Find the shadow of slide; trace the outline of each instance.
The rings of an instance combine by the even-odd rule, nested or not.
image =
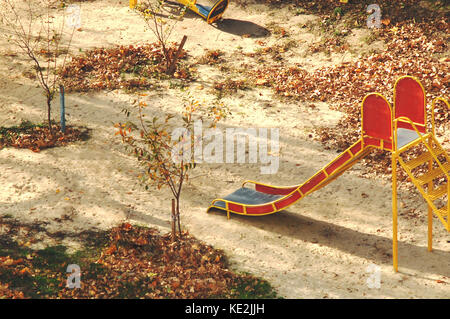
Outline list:
[[[362,232],[327,222],[314,219],[285,210],[285,211],[274,214],[257,217],[232,214],[231,218],[238,221],[243,224],[262,229],[267,230],[275,234],[289,237],[293,239],[325,246],[369,260],[376,263],[384,264],[388,264],[392,262],[392,239],[381,236]],[[406,241],[399,241],[400,267],[406,267],[417,271],[424,272],[430,271],[435,274],[448,277],[450,274],[449,262],[450,258],[450,252],[434,249],[433,252],[428,252],[426,247],[421,247]],[[226,212],[216,209],[212,209],[210,213],[221,215],[226,219]]]

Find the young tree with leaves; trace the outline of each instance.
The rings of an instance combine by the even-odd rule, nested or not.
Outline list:
[[[188,181],[190,171],[196,167],[193,155],[195,146],[201,136],[194,136],[194,119],[201,119],[201,106],[199,102],[191,99],[185,102],[182,116],[183,122],[180,127],[184,133],[174,140],[170,133],[170,122],[175,120],[173,115],[169,115],[162,119],[155,117],[150,121],[144,119],[145,115],[143,111],[148,104],[141,100],[142,93],[136,103],[138,110],[138,124],[130,122],[114,124],[117,129],[116,134],[121,136],[123,142],[127,145],[130,152],[136,156],[139,163],[144,169],[144,173],[141,177],[148,190],[150,185],[157,188],[168,187],[173,195],[172,207],[172,239],[176,236],[175,228],[177,224],[179,234],[181,235],[180,208],[180,200],[184,184]],[[209,108],[206,116],[211,119],[212,127],[227,114],[222,103]],[[131,112],[125,108],[124,113],[129,117]],[[139,134],[134,134],[137,130]]]

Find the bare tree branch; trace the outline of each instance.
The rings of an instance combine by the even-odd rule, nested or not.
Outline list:
[[[66,41],[64,50],[62,50],[65,25],[65,16],[61,9],[57,9],[57,2],[53,0],[26,0],[19,2],[12,0],[0,0],[0,22],[5,26],[8,31],[3,33],[7,40],[13,44],[33,63],[38,83],[43,90],[46,98],[47,113],[47,117],[50,133],[52,135],[51,114],[51,103],[54,98],[60,79],[59,70],[64,68],[74,34],[75,26],[68,35],[68,41]],[[61,61],[60,56],[63,55]]]

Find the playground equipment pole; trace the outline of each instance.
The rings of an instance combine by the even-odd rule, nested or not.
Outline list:
[[[397,160],[395,152],[392,156],[392,198],[393,216],[392,214],[393,222],[393,264],[395,272],[399,271],[398,270],[398,224],[397,226],[398,220],[397,193]]]
[[[430,204],[428,204],[428,251],[432,251],[432,234],[433,216],[433,210]],[[428,171],[431,171],[433,168],[433,162],[431,159],[428,164]],[[429,190],[433,188],[433,181],[431,180],[428,184],[428,190]],[[429,145],[432,145],[432,139],[431,136],[428,140]],[[433,129],[434,127],[434,122],[433,124]]]
[[[133,9],[135,8],[137,4],[137,0],[129,0],[129,6],[132,10]]]

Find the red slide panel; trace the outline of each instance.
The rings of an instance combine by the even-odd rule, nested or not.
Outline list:
[[[255,190],[263,193],[277,195],[285,195],[289,194],[297,188],[298,187],[284,188],[277,188],[269,186],[257,184],[255,184]]]
[[[228,203],[228,209],[234,212],[239,213],[244,213],[244,209],[243,206],[238,204]]]
[[[326,179],[326,176],[324,172],[321,172],[315,176],[308,182],[302,186],[301,187],[300,189],[303,194],[305,194],[316,186],[321,182]]]
[[[393,146],[391,141],[384,141],[384,143],[383,148],[389,150],[393,150]]]
[[[247,207],[247,214],[251,214],[254,215],[270,213],[274,211],[274,209],[272,205],[263,205],[265,206]]]
[[[337,169],[343,165],[346,162],[351,159],[350,153],[346,152],[340,156],[325,169],[327,173],[328,174],[330,175],[331,174]]]
[[[399,79],[396,83],[394,89],[394,100],[395,118],[406,117],[415,123],[422,124],[416,128],[421,132],[425,134],[426,128],[425,98],[425,93],[423,88],[419,81],[411,77],[407,76]],[[398,123],[398,127],[414,130],[413,128],[408,122]]]
[[[377,138],[365,137],[364,140],[365,145],[369,145],[378,147],[381,146],[381,141],[378,139]]]
[[[363,135],[368,135],[368,136],[384,140],[392,140],[392,115],[391,108],[388,102],[379,94],[375,93],[371,93],[365,97],[363,102],[362,109],[362,125]]]
[[[274,204],[276,205],[277,210],[279,210],[293,203],[302,197],[302,196],[299,191],[297,191],[293,193],[293,194],[286,198]]]
[[[358,143],[351,147],[350,150],[353,155],[356,155],[360,150],[361,152],[362,146],[362,141],[360,141],[362,140],[358,141]]]

